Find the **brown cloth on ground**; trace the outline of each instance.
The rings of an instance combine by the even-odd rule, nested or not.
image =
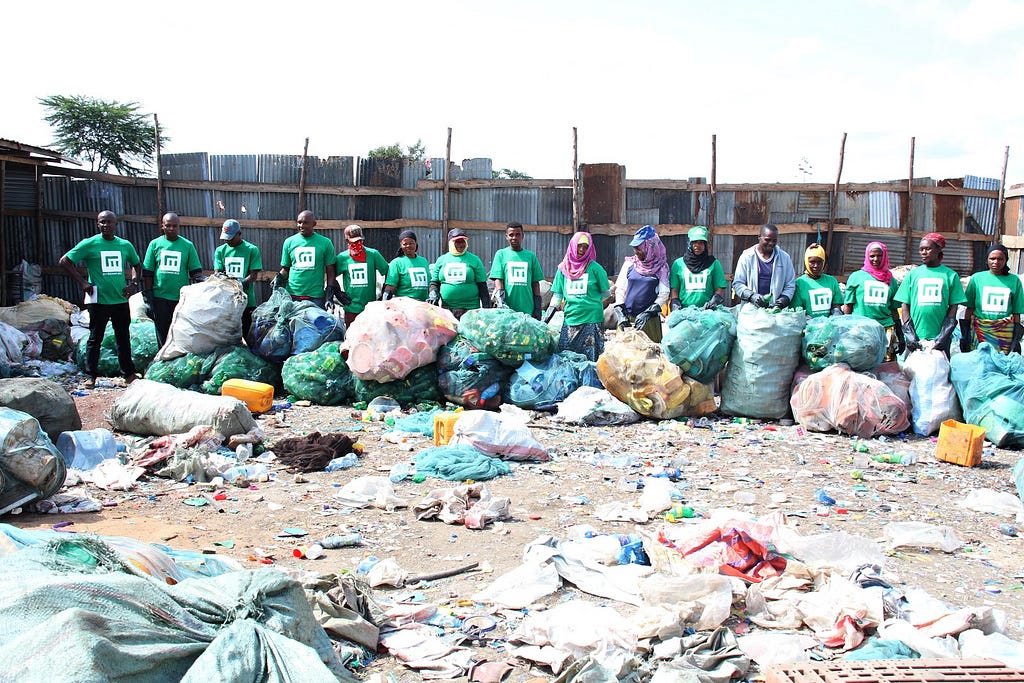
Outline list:
[[[340,433],[321,434],[317,431],[305,436],[284,438],[273,445],[273,450],[279,461],[287,466],[288,471],[304,473],[323,470],[332,459],[343,456],[353,451],[354,441],[347,435]]]

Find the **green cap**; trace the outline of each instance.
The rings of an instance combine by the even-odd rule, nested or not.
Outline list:
[[[689,230],[687,235],[690,242],[699,241],[708,241],[709,232],[707,227],[703,226],[695,226]]]

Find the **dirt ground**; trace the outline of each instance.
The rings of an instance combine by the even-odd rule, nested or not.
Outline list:
[[[185,505],[182,500],[195,496],[195,488],[156,478],[144,478],[132,492],[89,491],[95,498],[115,504],[96,514],[8,516],[4,521],[29,529],[47,528],[59,521],[74,522],[70,530],[129,536],[188,549],[212,549],[249,567],[263,566],[252,559],[267,552],[275,564],[313,569],[326,573],[352,571],[364,557],[393,558],[411,574],[426,574],[478,562],[481,569],[434,582],[418,590],[429,601],[454,606],[520,563],[524,545],[543,534],[565,539],[568,526],[586,523],[613,534],[634,532],[635,523],[599,521],[592,513],[597,505],[611,501],[635,502],[640,493],[626,490],[621,480],[634,480],[650,466],[678,466],[686,503],[701,512],[728,506],[758,514],[780,508],[804,535],[838,529],[878,540],[889,521],[921,521],[951,526],[966,545],[952,554],[903,548],[889,553],[889,567],[906,586],[919,586],[955,607],[993,606],[1007,612],[1007,636],[1024,639],[1024,571],[1022,538],[1003,535],[997,525],[1013,520],[974,512],[956,504],[974,487],[1014,493],[1009,472],[1021,453],[986,447],[982,467],[964,468],[934,459],[935,439],[914,438],[864,441],[871,454],[898,452],[917,455],[917,465],[854,464],[854,441],[843,436],[806,433],[798,427],[770,423],[738,424],[719,416],[706,429],[687,422],[643,422],[630,426],[565,428],[536,413],[534,434],[552,453],[551,463],[512,465],[512,474],[486,483],[495,496],[511,498],[512,520],[479,530],[415,520],[411,510],[344,509],[331,496],[353,477],[386,473],[395,462],[411,460],[418,450],[433,444],[423,437],[396,444],[383,439],[387,425],[361,422],[361,413],[349,407],[294,407],[258,419],[271,445],[275,439],[312,432],[345,432],[365,446],[360,466],[332,473],[318,472],[300,477],[277,470],[273,480],[243,489],[227,487],[224,512]],[[307,540],[352,531],[362,534],[363,546],[328,551],[316,561],[293,559],[292,550],[303,541],[276,537],[287,526],[308,531]],[[85,429],[110,426],[103,414],[124,389],[116,381],[75,398]],[[392,657],[383,655],[357,674],[361,678],[390,671],[398,681],[423,680]],[[406,480],[396,486],[398,495],[413,504],[436,485],[452,485],[429,479],[421,484]],[[635,455],[645,466],[626,470],[591,464],[595,456]],[[814,491],[823,486],[847,511],[820,516]],[[550,672],[522,665],[506,681],[549,680]],[[480,659],[504,659],[499,642],[478,649]],[[549,604],[586,595],[569,586],[551,598]],[[736,503],[736,491],[753,491],[756,501],[749,506]],[[514,625],[500,618],[496,635],[508,634]],[[736,611],[725,625],[746,629]],[[381,591],[391,598],[402,597],[400,589]],[[772,494],[786,494],[786,502],[772,502]],[[660,520],[643,525],[652,530],[664,523]],[[627,614],[629,605],[614,605]]]

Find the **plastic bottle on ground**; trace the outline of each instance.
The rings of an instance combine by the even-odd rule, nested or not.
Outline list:
[[[332,472],[352,467],[358,464],[359,460],[355,453],[348,453],[348,454],[331,460],[325,467],[325,471]]]
[[[324,538],[318,543],[322,548],[329,549],[358,546],[363,542],[359,533],[351,533],[342,535],[332,535]]]
[[[394,464],[391,468],[389,474],[389,478],[392,483],[397,483],[402,481],[410,475],[410,469],[407,463],[403,462],[399,462]]]

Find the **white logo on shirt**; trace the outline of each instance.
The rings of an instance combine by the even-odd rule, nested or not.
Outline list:
[[[303,246],[294,248],[293,254],[294,268],[301,270],[309,270],[315,268],[316,260],[316,248],[312,246]]]
[[[706,289],[708,277],[708,271],[705,270],[700,273],[693,273],[687,270],[684,277],[684,287],[686,292],[704,292]]]
[[[944,280],[941,278],[930,278],[926,277],[918,280],[918,289],[917,302],[920,304],[941,304],[943,300],[943,290]]]
[[[240,279],[245,277],[244,267],[245,260],[243,257],[233,256],[225,257],[224,262],[225,273],[230,277]]]
[[[173,251],[163,251],[160,255],[160,262],[158,270],[161,272],[176,273],[181,273],[181,253]]]
[[[465,263],[449,263],[444,265],[444,275],[443,279],[445,283],[452,285],[463,284],[467,281],[467,268]]]
[[[105,275],[123,273],[122,254],[118,251],[100,251],[100,260],[101,272]]]
[[[527,263],[517,262],[506,264],[506,287],[517,285],[523,285],[528,284],[528,275],[529,267]]]
[[[863,282],[863,303],[866,305],[884,305],[888,303],[889,286],[879,282]]]
[[[566,296],[584,296],[587,294],[589,274],[585,272],[579,279],[567,279],[565,289]]]
[[[419,289],[428,287],[428,273],[426,268],[420,267],[409,267],[408,271],[411,287]]]
[[[347,269],[350,282],[350,286],[357,287],[362,287],[368,285],[368,267],[366,263],[349,263]]]
[[[831,308],[832,298],[832,292],[830,288],[817,288],[808,290],[808,296],[811,312],[815,313],[820,312],[827,311]]]
[[[996,286],[983,286],[980,311],[987,314],[996,314],[1007,315],[1010,301],[1010,289],[1006,287]]]

